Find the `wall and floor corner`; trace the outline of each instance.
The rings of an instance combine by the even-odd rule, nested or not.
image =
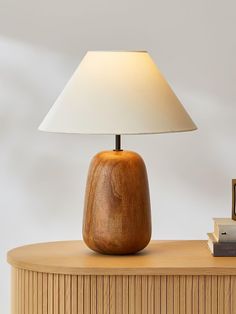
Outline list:
[[[235,30],[236,26],[236,4],[232,0],[227,2],[213,1],[149,1],[148,5],[143,1],[82,1],[60,2],[53,0],[40,2],[36,4],[31,1],[1,0],[0,5],[0,165],[1,205],[0,216],[0,313],[9,313],[10,270],[5,260],[6,251],[10,248],[32,242],[81,238],[83,198],[88,165],[91,158],[97,151],[113,148],[113,136],[90,136],[42,133],[37,131],[37,127],[87,50],[147,49],[200,129],[193,133],[137,136],[125,136],[123,140],[124,147],[138,152],[144,157],[148,170],[152,207],[153,239],[206,239],[206,233],[211,229],[212,217],[230,215],[231,199],[231,178],[236,177],[236,151],[235,147],[236,129],[236,94],[235,90],[236,74],[235,58],[236,48]]]

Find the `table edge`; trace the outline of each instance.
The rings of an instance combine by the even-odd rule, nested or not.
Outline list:
[[[99,267],[95,268],[85,267],[78,267],[80,268],[71,267],[68,271],[68,267],[43,266],[36,265],[36,266],[25,263],[16,263],[9,258],[7,260],[10,265],[15,269],[19,269],[36,272],[57,274],[72,275],[158,275],[208,275],[236,275],[236,268],[228,267],[199,267],[195,268],[189,267],[157,267],[159,268],[154,267],[124,268],[103,268]]]
[[[112,268],[94,267],[87,267],[83,266],[77,267],[72,267],[68,268],[68,266],[42,265],[29,263],[22,261],[16,260],[11,255],[13,251],[27,246],[31,246],[35,244],[32,244],[28,244],[9,250],[7,253],[7,261],[13,268],[26,270],[36,272],[47,273],[75,275],[211,275],[236,275],[236,267],[228,266],[213,266],[191,267],[167,267],[142,267],[142,266],[133,268],[131,267],[116,267]],[[184,241],[203,242],[207,243],[207,240],[152,240],[151,243],[160,242],[173,242]],[[37,244],[54,243],[56,242],[43,242],[41,243],[34,243]],[[83,243],[83,241],[77,240],[73,240],[69,242],[74,241]],[[55,241],[58,242],[67,242],[69,241]],[[217,259],[219,257],[213,257]]]

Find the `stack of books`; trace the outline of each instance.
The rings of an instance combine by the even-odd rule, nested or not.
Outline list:
[[[208,245],[210,250],[214,257],[215,256],[224,256],[229,257],[236,256],[236,221],[230,218],[213,218],[214,224],[214,232],[212,233],[208,233]]]

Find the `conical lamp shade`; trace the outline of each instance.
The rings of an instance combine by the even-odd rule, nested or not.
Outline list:
[[[39,128],[40,130],[52,132],[78,133],[95,134],[134,134],[155,133],[174,132],[195,130],[196,126],[191,119],[147,52],[119,52],[91,51],[86,54],[81,63],[68,83],[43,121]]]

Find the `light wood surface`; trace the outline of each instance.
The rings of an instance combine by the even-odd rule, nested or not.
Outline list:
[[[171,276],[173,275],[164,276],[118,275],[105,276],[95,275],[60,275],[58,285],[58,275],[45,273],[33,272],[26,270],[14,269],[12,276],[13,281],[12,290],[12,314],[35,314],[33,313],[42,314],[236,314],[236,276]],[[36,289],[34,286],[35,279],[39,284]],[[29,280],[31,272],[33,280]],[[32,293],[36,294],[35,298],[32,297]]]
[[[83,237],[86,244],[94,251],[106,254],[126,254],[135,253],[146,247],[150,240],[151,236],[151,221],[150,204],[148,182],[145,164],[142,159],[137,153],[129,151],[104,151],[96,155],[91,162],[87,182],[85,200],[83,226]]]
[[[66,241],[60,242],[42,243],[24,246],[12,250],[8,252],[8,261],[13,267],[41,272],[47,272],[60,274],[105,275],[120,275],[124,274],[135,275],[207,275],[236,275],[236,258],[213,257],[210,253],[206,241],[192,241],[151,241],[148,247],[144,250],[136,255],[120,256],[115,256],[101,255],[93,252],[87,248],[82,241]]]
[[[13,250],[8,253],[8,260],[12,266],[12,314],[165,314],[236,314],[236,258],[213,258],[208,250],[206,241],[152,241],[146,250],[134,256],[107,256],[96,254],[87,249],[81,241],[69,241],[67,242],[44,243],[25,246]]]

